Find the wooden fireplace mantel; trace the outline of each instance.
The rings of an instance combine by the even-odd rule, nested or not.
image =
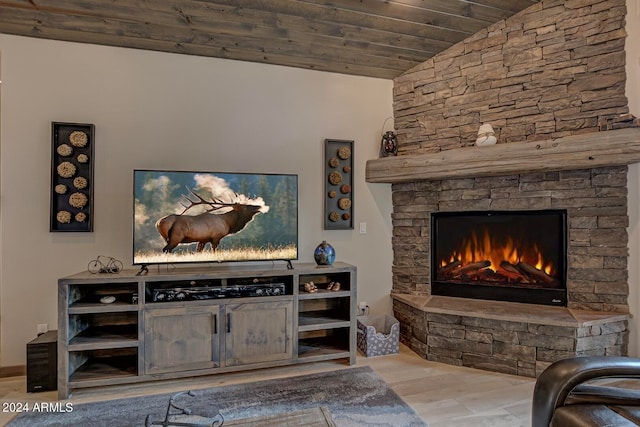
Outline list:
[[[436,180],[458,178],[499,176],[512,174],[581,169],[619,165],[625,165],[640,162],[640,128],[626,128],[564,137],[550,140],[517,142],[481,147],[474,146],[444,151],[436,153],[380,158],[367,161],[365,177],[367,182],[376,183],[398,183],[425,180]]]

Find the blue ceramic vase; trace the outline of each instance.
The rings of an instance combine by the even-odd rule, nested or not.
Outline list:
[[[335,251],[333,247],[325,241],[321,241],[323,242],[317,246],[314,252],[314,258],[316,262],[319,266],[328,266],[332,265],[335,260]]]

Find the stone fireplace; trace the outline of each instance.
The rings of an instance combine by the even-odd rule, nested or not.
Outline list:
[[[428,360],[534,377],[555,360],[577,355],[623,355],[627,353],[629,311],[627,257],[627,164],[640,162],[640,130],[637,119],[629,115],[625,93],[625,0],[560,2],[543,0],[522,12],[473,35],[394,80],[394,117],[398,140],[398,156],[367,161],[366,181],[391,183],[393,203],[393,275],[392,292],[394,312],[401,324],[401,341]],[[559,307],[500,297],[493,286],[477,300],[441,292],[452,284],[443,282],[442,267],[463,259],[432,260],[434,239],[442,232],[433,225],[434,218],[478,212],[508,213],[547,212],[564,212],[566,252],[548,255],[557,264],[556,271],[535,267],[530,272],[567,296]],[[488,147],[473,146],[480,124],[492,123],[499,144]],[[470,262],[476,276],[492,277],[496,270],[485,271],[486,258]],[[541,285],[529,276],[527,286]],[[515,265],[517,275],[519,259],[504,265]],[[464,286],[473,287],[466,276]],[[526,265],[535,263],[527,255]]]
[[[450,179],[393,184],[394,263],[393,281],[394,315],[401,322],[401,340],[419,354],[430,360],[534,377],[553,361],[574,355],[621,355],[627,352],[628,293],[627,274],[627,234],[626,165],[585,170],[522,174],[494,177]],[[433,291],[431,256],[433,235],[432,216],[452,212],[478,212],[479,209],[501,212],[566,212],[567,233],[566,250],[566,307],[545,306],[515,302],[493,301],[490,295],[474,299],[435,295]]]

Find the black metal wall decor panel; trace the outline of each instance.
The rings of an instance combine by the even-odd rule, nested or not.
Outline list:
[[[50,232],[93,232],[93,207],[94,149],[95,142],[94,138],[95,128],[94,124],[87,124],[52,122],[51,188],[50,219]]]
[[[353,141],[349,140],[342,140],[326,139],[324,152],[325,156],[325,165],[324,169],[325,189],[324,229],[328,230],[353,229],[354,192],[353,165],[354,150]]]

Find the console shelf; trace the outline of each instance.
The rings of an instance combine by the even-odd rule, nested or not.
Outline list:
[[[102,385],[105,380],[110,384],[121,383],[125,383],[138,376],[137,368],[135,369],[137,359],[137,355],[129,356],[123,356],[99,357],[89,359],[83,364],[75,370],[69,379],[69,386],[76,388],[98,385]]]
[[[342,358],[350,353],[350,349],[346,344],[348,336],[350,332],[348,327],[326,330],[319,329],[308,331],[300,331],[298,339],[299,340],[298,357],[302,360],[311,360],[315,361]]]
[[[69,349],[73,351],[85,349],[89,349],[134,347],[138,346],[137,326],[135,331],[128,327],[121,327],[119,328],[90,328],[77,335],[69,340]]]
[[[137,305],[116,302],[105,307],[105,304],[85,303],[75,303],[68,308],[69,314],[81,314],[98,313],[121,312],[137,312],[138,310]]]
[[[333,314],[325,311],[316,311],[310,312],[301,313],[299,319],[299,331],[307,331],[321,329],[329,329],[345,327],[349,327],[350,319],[341,319],[341,313],[337,313]]]
[[[342,297],[350,297],[352,292],[348,291],[329,291],[320,289],[315,293],[311,293],[301,294],[299,297],[300,300],[317,299],[337,298]]]
[[[345,359],[350,364],[356,363],[356,268],[346,263],[337,263],[329,267],[301,263],[288,270],[285,265],[264,267],[222,265],[209,268],[179,268],[163,271],[150,269],[146,275],[137,275],[135,271],[124,271],[114,274],[92,274],[85,272],[59,279],[58,373],[58,394],[60,399],[68,399],[73,389],[144,382],[336,359]],[[304,284],[312,281],[318,286],[317,292],[305,292]],[[331,282],[340,282],[340,289],[336,291],[326,289]],[[259,336],[261,340],[247,340],[247,336]]]

